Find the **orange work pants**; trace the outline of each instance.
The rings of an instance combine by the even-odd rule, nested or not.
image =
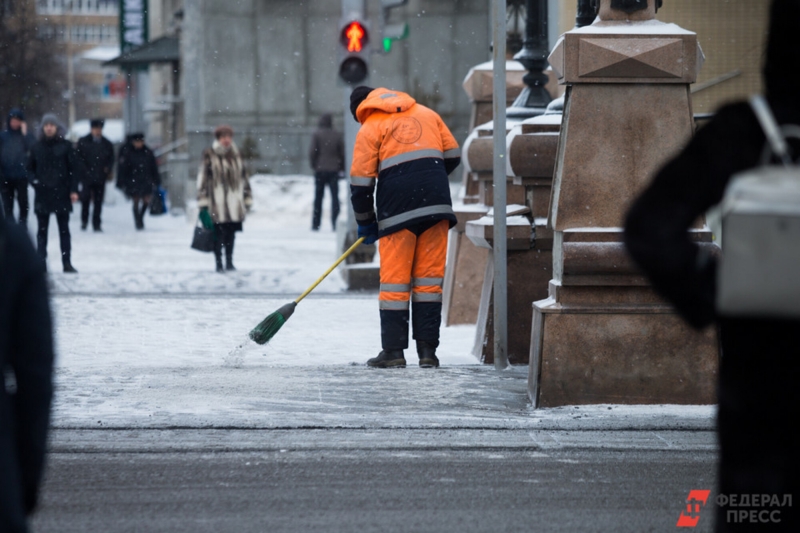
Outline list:
[[[408,332],[409,314],[412,319],[413,338],[438,346],[442,304],[442,288],[445,269],[449,221],[443,220],[418,235],[407,228],[383,237],[379,240],[380,260],[380,290],[379,299],[382,345],[383,349],[408,349]]]

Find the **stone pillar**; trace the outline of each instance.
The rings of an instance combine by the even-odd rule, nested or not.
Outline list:
[[[480,301],[480,293],[488,256],[487,250],[474,246],[465,235],[466,223],[484,216],[490,207],[483,200],[486,196],[485,179],[491,180],[491,167],[492,73],[493,63],[489,62],[474,66],[466,76],[463,86],[472,103],[472,114],[470,126],[472,133],[462,148],[462,158],[464,162],[464,197],[462,201],[454,201],[454,210],[458,220],[458,225],[449,231],[447,265],[443,289],[443,322],[446,326],[476,323]],[[525,71],[521,64],[515,61],[507,61],[507,86],[506,101],[510,105],[522,90]],[[470,146],[479,133],[478,128],[482,124],[480,134],[482,141],[477,145],[482,157],[488,153],[489,160],[488,174],[475,172],[469,168]],[[488,141],[488,152],[484,141]],[[487,137],[486,126],[489,132]]]
[[[470,123],[470,131],[474,132],[477,127],[489,123],[493,120],[492,108],[493,94],[493,62],[487,62],[471,68],[463,83],[463,87],[471,102],[472,108]],[[507,105],[511,105],[520,94],[525,86],[523,79],[526,70],[518,61],[506,61],[506,99]],[[464,204],[481,203],[478,193],[479,188],[477,177],[465,169],[464,176]]]
[[[568,87],[547,226],[553,229],[553,272],[548,298],[534,303],[528,392],[535,406],[602,403],[669,403],[692,404],[713,403],[718,361],[717,344],[713,330],[698,333],[687,327],[668,304],[660,299],[633,265],[624,248],[621,230],[627,209],[661,165],[687,144],[694,130],[689,85],[694,82],[703,58],[694,33],[655,20],[656,0],[632,4],[619,0],[600,0],[600,16],[594,24],[564,33],[549,59],[561,83]],[[691,237],[705,247],[716,248],[702,219],[692,228]]]
[[[531,332],[531,302],[547,297],[548,283],[552,276],[552,231],[547,228],[546,220],[561,120],[561,114],[534,117],[512,127],[507,136],[508,174],[512,190],[517,192],[515,200],[521,205],[508,207],[507,259],[509,316],[508,333],[508,356],[511,364],[527,364],[529,360]],[[492,261],[490,261],[483,279],[474,350],[475,356],[487,364],[493,362],[493,332]],[[493,220],[488,217],[467,224],[467,235],[476,246],[492,250]]]

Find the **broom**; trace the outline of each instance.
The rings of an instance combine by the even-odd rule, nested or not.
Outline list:
[[[364,241],[365,237],[361,237],[319,278],[304,292],[294,301],[284,305],[261,321],[249,334],[250,339],[258,344],[262,345],[268,342],[280,329],[293,314],[298,303],[308,295],[313,290],[343,261]]]

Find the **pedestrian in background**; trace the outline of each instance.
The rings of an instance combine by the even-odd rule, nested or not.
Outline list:
[[[72,210],[72,204],[78,200],[78,185],[83,173],[83,168],[70,142],[64,138],[64,129],[54,114],[47,114],[43,116],[40,139],[31,149],[28,167],[30,179],[35,191],[34,209],[38,221],[37,242],[39,256],[45,261],[47,254],[48,231],[50,215],[54,213],[58,225],[63,271],[69,273],[77,273],[71,262],[71,238],[69,230],[69,217]]]
[[[402,92],[361,86],[354,89],[350,98],[350,106],[354,119],[361,124],[355,145],[351,170],[351,200],[359,234],[369,244],[380,238],[380,290],[379,299],[382,351],[366,363],[374,367],[403,367],[406,363],[403,350],[408,347],[408,331],[410,314],[420,367],[439,367],[439,360],[435,353],[439,344],[442,304],[442,288],[445,269],[448,230],[457,223],[452,207],[448,176],[460,163],[460,152],[457,142],[439,115]]]
[[[628,250],[661,295],[668,299],[687,322],[699,329],[715,323],[718,327],[722,354],[719,378],[717,427],[720,446],[719,494],[738,497],[762,494],[777,495],[785,504],[787,495],[800,496],[800,434],[795,426],[800,416],[800,320],[723,316],[716,312],[717,258],[702,253],[687,231],[697,219],[722,200],[728,182],[735,174],[759,166],[767,139],[753,111],[746,102],[724,106],[675,159],[668,163],[634,204],[627,218],[625,237]],[[773,1],[764,75],[767,101],[779,125],[800,125],[800,54],[796,34],[800,21],[800,0],[777,0]],[[728,507],[717,506],[717,531],[800,531],[797,507],[769,507],[780,512],[780,523],[729,522]],[[790,141],[796,162],[800,154],[800,142]]]
[[[216,234],[214,253],[217,273],[235,270],[232,259],[235,237],[235,233],[242,231],[246,212],[252,204],[252,195],[247,172],[238,149],[233,140],[233,129],[228,125],[220,125],[214,130],[215,140],[211,146],[203,151],[202,160],[197,179],[198,197],[198,206],[201,211],[201,218],[212,221]],[[225,267],[222,262],[222,250],[223,246],[225,250]]]
[[[0,217],[0,528],[3,533],[24,533],[28,531],[25,518],[33,513],[43,472],[52,395],[53,341],[46,282],[41,262],[37,257],[24,229],[8,223]]]
[[[0,134],[0,193],[7,217],[13,220],[13,207],[15,196],[19,207],[19,223],[26,227],[29,210],[27,165],[30,148],[35,144],[36,139],[33,133],[27,131],[27,126],[23,112],[15,108],[8,113],[7,129]]]
[[[313,207],[312,230],[317,232],[320,226],[324,193],[326,187],[330,189],[331,199],[331,214],[332,228],[336,230],[336,223],[340,210],[338,180],[344,169],[344,143],[342,133],[333,128],[331,114],[323,114],[319,120],[317,129],[313,134],[309,153],[310,165],[315,173],[315,195]]]
[[[101,232],[101,213],[105,192],[106,182],[110,179],[114,162],[114,149],[112,143],[102,135],[104,124],[104,119],[91,119],[90,124],[91,129],[89,134],[79,139],[77,146],[77,153],[83,163],[85,171],[81,186],[80,198],[82,203],[81,216],[81,229],[86,230],[88,225],[90,207],[93,203],[92,227],[95,232]]]
[[[133,213],[136,230],[144,230],[144,217],[155,190],[160,184],[160,178],[157,163],[153,152],[145,143],[143,133],[135,133],[129,136],[129,141],[121,148],[118,159],[117,176],[117,185],[133,203]]]

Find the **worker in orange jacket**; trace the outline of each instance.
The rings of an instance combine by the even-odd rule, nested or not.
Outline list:
[[[408,327],[410,314],[420,367],[439,367],[436,351],[438,347],[448,230],[457,223],[452,207],[448,176],[460,163],[460,152],[457,142],[438,114],[419,104],[407,94],[382,88],[359,86],[352,91],[350,107],[355,120],[362,125],[356,139],[351,170],[351,199],[360,237],[366,237],[365,243],[370,244],[380,238],[380,293],[379,298],[382,350],[378,356],[368,360],[367,365],[374,367],[405,367],[404,351],[408,346]]]

